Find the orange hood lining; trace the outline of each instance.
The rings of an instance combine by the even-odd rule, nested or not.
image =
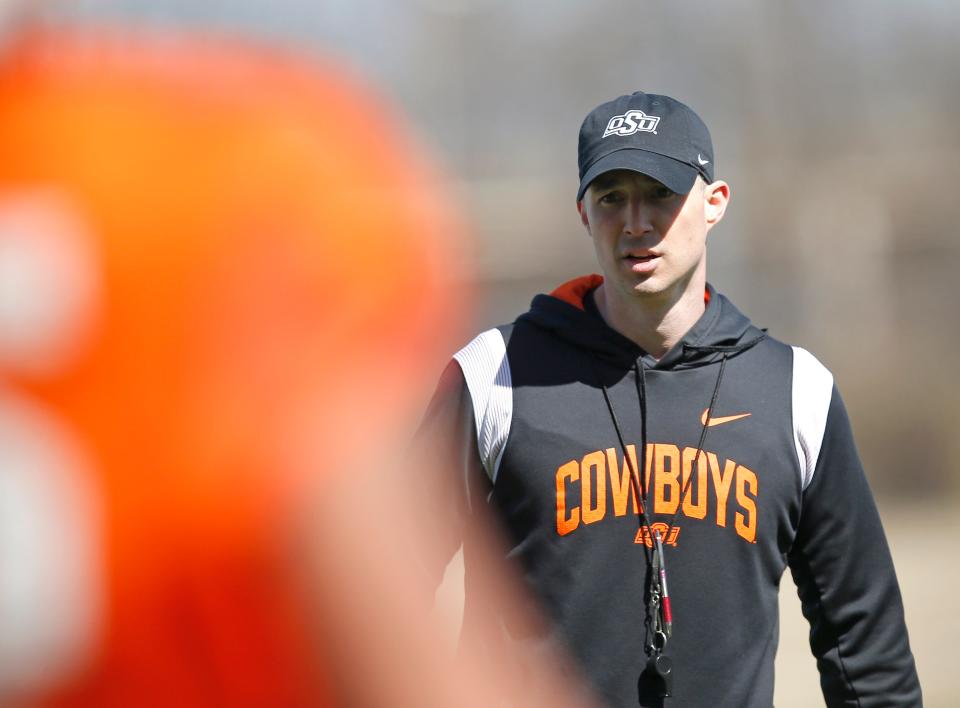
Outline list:
[[[603,283],[603,276],[596,274],[590,274],[575,278],[564,283],[551,292],[551,296],[568,303],[581,310],[585,310],[583,300],[586,294]],[[704,288],[704,304],[708,304],[710,300],[710,289]]]

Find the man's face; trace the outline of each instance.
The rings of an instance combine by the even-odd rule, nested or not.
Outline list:
[[[729,191],[726,184],[718,181],[706,186],[699,178],[688,195],[678,194],[652,178],[629,170],[615,170],[601,175],[591,183],[578,207],[583,224],[592,238],[607,287],[615,289],[621,296],[652,296],[670,297],[692,286],[700,288],[705,277],[706,234],[722,217]]]

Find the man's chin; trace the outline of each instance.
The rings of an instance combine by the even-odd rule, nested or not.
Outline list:
[[[653,277],[646,277],[635,282],[631,289],[633,294],[638,297],[659,297],[664,295],[666,291],[665,287]]]

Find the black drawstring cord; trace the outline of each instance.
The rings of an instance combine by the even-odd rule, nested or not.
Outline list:
[[[698,475],[704,471],[701,466],[700,458],[703,452],[703,448],[709,423],[718,398],[719,392],[728,356],[725,352],[721,358],[720,367],[711,398],[702,425],[696,453],[691,464],[691,471],[680,492],[678,504],[668,523],[667,532],[663,536],[667,538],[681,509],[694,477],[694,466],[696,466]]]
[[[641,357],[634,365],[634,369],[636,373],[635,382],[641,414],[641,469],[646,476],[647,464],[647,414],[645,376],[645,368]],[[648,478],[642,477],[643,486],[644,502],[649,494],[649,489],[647,488]]]
[[[647,503],[649,495],[645,478],[634,469],[630,458],[626,451],[626,445],[619,420],[610,398],[607,386],[601,382],[601,389],[616,432],[623,456],[631,474],[631,485],[640,484],[640,510],[649,534],[651,523],[648,514]],[[646,454],[647,440],[647,410],[645,390],[645,368],[641,361],[633,366],[637,375],[635,379],[641,415],[641,438],[640,471],[645,472],[647,468]],[[699,468],[709,422],[715,408],[727,361],[729,354],[723,353],[718,374],[702,426],[697,448],[693,461]],[[692,470],[681,490],[677,506],[670,519],[664,538],[668,537],[678,514],[689,491],[694,475]]]
[[[691,485],[694,476],[693,465],[697,466],[699,475],[702,470],[700,461],[707,431],[716,403],[728,357],[732,354],[736,354],[752,347],[767,338],[767,333],[764,328],[759,335],[747,341],[731,346],[703,346],[683,344],[684,351],[693,350],[702,353],[722,353],[720,367],[711,398],[703,422],[697,450],[691,466],[691,472],[680,492],[678,505],[670,519],[665,537],[667,538],[680,511]],[[644,415],[644,425],[646,420],[645,403],[641,402],[641,409]]]
[[[662,539],[669,538],[675,521],[689,492],[694,475],[694,465],[698,475],[705,473],[701,460],[707,432],[718,397],[728,357],[748,349],[767,337],[765,330],[760,335],[744,343],[731,346],[700,346],[684,344],[683,349],[721,355],[720,367],[710,400],[703,419],[697,448],[688,478],[682,485],[676,507],[667,525],[666,533],[654,538],[648,509],[649,491],[648,484],[651,480],[642,478],[647,469],[647,410],[645,372],[642,357],[634,364],[635,380],[641,416],[641,438],[640,473],[635,469],[627,450],[625,439],[607,388],[594,366],[594,373],[598,380],[617,435],[624,461],[630,473],[631,486],[642,517],[640,534],[646,526],[646,534],[657,546],[649,548],[642,542],[648,573],[660,573],[659,577],[649,576],[644,597],[645,615],[645,636],[644,647],[649,659],[643,672],[651,672],[661,683],[659,696],[672,696],[672,662],[661,653],[670,635],[670,609],[667,598]],[[666,629],[661,629],[658,622],[661,618]],[[662,601],[665,614],[660,616]],[[658,635],[661,643],[655,642]],[[680,472],[682,480],[682,459]]]
[[[630,474],[630,482],[642,521],[638,522],[641,530],[645,527],[647,536],[652,539],[651,524],[647,503],[649,492],[644,475],[647,468],[647,427],[645,377],[645,368],[641,359],[634,364],[635,382],[641,412],[640,469],[639,473],[634,467],[631,457],[627,454],[626,445],[621,426],[606,386],[599,377],[602,392],[615,429],[625,463]],[[651,606],[651,598],[646,595],[653,592],[653,586],[656,582],[656,578],[648,578],[644,597],[645,617],[644,623],[646,636],[644,642],[645,651],[649,654],[656,653],[657,647],[653,639],[656,634],[656,608]],[[654,572],[654,555],[657,551],[643,542],[642,546],[648,573]]]
[[[637,475],[642,492],[640,504],[643,521],[646,527],[646,536],[653,540],[650,513],[648,506],[650,478],[646,477],[648,468],[647,451],[648,438],[647,433],[647,410],[645,368],[641,357],[634,362],[635,382],[641,414],[640,473]],[[644,626],[645,630],[644,647],[648,657],[656,654],[658,650],[656,641],[657,631],[657,616],[658,610],[653,596],[658,581],[655,561],[657,550],[653,545],[648,551],[645,537],[642,544],[647,564],[647,571],[650,575],[645,584],[646,589],[644,598],[645,614]]]
[[[634,467],[631,457],[627,454],[625,441],[619,420],[610,398],[607,386],[601,380],[601,389],[616,432],[624,460],[630,474],[630,485],[635,500],[638,505],[638,510],[649,530],[650,522],[646,508],[646,488],[641,476]],[[641,427],[641,470],[645,470],[645,420]],[[643,543],[644,553],[649,565],[652,560],[652,553]],[[641,398],[641,411],[644,406]]]
[[[640,358],[634,366],[636,375],[635,379],[641,415],[641,436],[640,473],[635,470],[630,457],[627,453],[625,440],[619,420],[611,400],[607,387],[599,377],[604,398],[616,432],[622,455],[630,473],[631,487],[639,504],[639,510],[648,536],[653,539],[652,525],[648,510],[649,490],[643,476],[647,468],[647,408],[645,378],[645,368]],[[668,538],[676,519],[689,492],[694,475],[693,465],[697,466],[697,475],[704,472],[700,462],[710,419],[715,408],[727,361],[729,350],[724,351],[723,352],[717,377],[702,425],[696,453],[693,459],[690,474],[681,488],[677,505],[667,525],[666,533],[662,534],[662,538]],[[655,647],[649,640],[655,620],[651,615],[650,603],[645,600],[647,611],[645,621],[647,636],[645,643],[648,653]],[[657,551],[643,543],[645,559],[649,573],[653,565],[653,554]]]

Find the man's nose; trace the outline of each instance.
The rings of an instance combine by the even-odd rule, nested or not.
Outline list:
[[[652,219],[652,208],[643,200],[631,200],[628,206],[624,227],[624,232],[633,235],[642,235],[653,230]]]

